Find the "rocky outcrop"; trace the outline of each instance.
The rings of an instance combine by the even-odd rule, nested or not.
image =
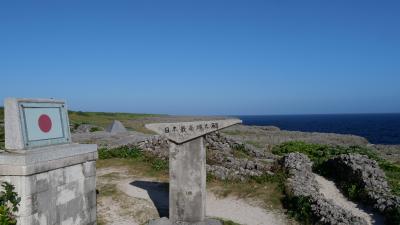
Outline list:
[[[282,165],[289,177],[286,184],[286,192],[290,199],[306,199],[314,223],[319,224],[336,224],[361,225],[368,224],[366,220],[360,217],[354,215],[349,211],[342,208],[337,205],[331,200],[324,197],[319,191],[319,187],[312,170],[312,164],[308,157],[300,153],[290,153],[281,160]]]
[[[390,217],[399,212],[400,206],[400,197],[391,194],[391,190],[387,182],[385,174],[376,161],[368,158],[367,156],[358,154],[344,154],[331,159],[327,161],[326,166],[328,169],[329,175],[338,183],[340,187],[348,187],[353,184],[360,191],[358,198],[363,202],[374,207],[378,211]]]
[[[135,145],[139,147],[143,150],[151,153],[156,156],[165,160],[169,158],[169,140],[161,136],[155,135],[157,136],[152,136],[147,138],[142,141],[141,141],[136,144]]]
[[[250,176],[260,176],[266,172],[271,170],[272,165],[275,161],[276,157],[271,154],[267,154],[262,150],[229,138],[218,132],[207,134],[204,141],[207,148],[207,171],[219,179],[224,180],[235,179],[239,179],[243,180]]]
[[[272,166],[275,161],[276,157],[271,154],[269,155],[265,153],[261,150],[249,145],[241,143],[226,137],[218,132],[215,132],[205,136],[205,145],[207,149],[207,172],[219,179],[224,180],[240,179],[243,180],[250,176],[260,176],[271,169]],[[153,136],[135,144],[140,148],[157,156],[164,159],[168,159],[169,150],[169,145],[168,140],[160,136]]]
[[[99,130],[103,130],[104,129],[90,124],[78,124],[80,125],[75,125],[71,126],[71,132],[76,134],[80,134],[92,132],[93,129]]]

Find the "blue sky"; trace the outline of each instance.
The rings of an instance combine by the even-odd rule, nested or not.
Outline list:
[[[288,1],[206,1],[150,1],[39,1],[0,1],[0,97],[52,97],[67,100],[71,109],[86,111],[114,111],[177,114],[280,114],[400,112],[400,1],[352,1],[348,0]]]

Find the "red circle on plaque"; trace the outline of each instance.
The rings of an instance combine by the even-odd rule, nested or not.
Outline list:
[[[46,133],[50,131],[52,127],[52,122],[49,116],[44,114],[43,114],[39,117],[38,122],[38,124],[41,131]]]

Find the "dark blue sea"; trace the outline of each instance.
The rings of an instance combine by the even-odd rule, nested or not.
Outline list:
[[[296,131],[315,132],[350,134],[361,136],[369,140],[370,143],[377,144],[400,144],[400,113],[394,114],[346,114],[324,115],[279,115],[257,116],[236,116],[243,120],[243,124],[248,125],[269,125],[276,126],[284,130]]]

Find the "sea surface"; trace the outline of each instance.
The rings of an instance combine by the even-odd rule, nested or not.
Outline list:
[[[370,143],[377,144],[400,144],[400,113],[393,114],[343,114],[321,115],[278,115],[256,116],[236,116],[243,120],[243,124],[248,125],[269,125],[276,126],[284,130],[296,131],[315,132],[350,134],[361,136],[366,138]]]

